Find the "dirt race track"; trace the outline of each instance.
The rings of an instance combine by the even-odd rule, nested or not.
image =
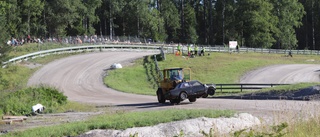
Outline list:
[[[296,118],[304,118],[308,116],[314,116],[319,111],[320,105],[320,101],[302,101],[280,100],[251,100],[229,99],[214,99],[216,98],[199,99],[194,103],[190,103],[185,101],[180,104],[182,105],[158,104],[156,96],[150,96],[129,94],[116,91],[106,87],[103,83],[104,70],[108,68],[114,63],[118,63],[125,64],[129,63],[134,59],[148,55],[156,54],[153,52],[100,52],[96,53],[92,53],[72,56],[49,63],[35,73],[29,80],[28,85],[37,85],[42,84],[54,86],[61,90],[68,98],[70,100],[79,102],[90,103],[103,106],[115,106],[119,108],[134,110],[145,109],[181,108],[225,109],[234,110],[241,112],[247,112],[263,119],[267,122],[278,122],[278,120],[292,120]],[[276,65],[260,69],[250,73],[241,79],[241,83],[294,83],[302,81],[306,82],[311,81],[319,81],[319,73],[320,65]]]

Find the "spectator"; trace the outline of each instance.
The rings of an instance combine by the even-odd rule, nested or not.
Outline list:
[[[13,37],[11,39],[11,46],[16,46],[18,44],[17,40]]]
[[[289,50],[288,56],[293,57],[292,54],[291,50],[290,52]]]
[[[190,58],[191,54],[191,47],[192,46],[188,45],[188,55]]]
[[[194,49],[195,53],[196,57],[198,54],[198,46],[196,44]]]
[[[180,44],[178,44],[177,49],[177,50],[180,54],[181,51],[181,47]]]
[[[30,43],[31,42],[31,38],[30,35],[27,35],[27,43]]]
[[[82,44],[82,40],[78,37],[77,39],[77,43],[80,44]]]
[[[237,44],[236,49],[239,54],[239,45],[238,46]]]
[[[201,54],[201,56],[204,56],[205,54],[205,49],[206,48],[202,47]]]

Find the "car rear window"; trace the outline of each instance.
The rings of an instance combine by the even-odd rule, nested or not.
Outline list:
[[[201,83],[197,81],[192,81],[189,83],[193,86],[197,86],[201,85]]]
[[[186,82],[187,83],[181,83],[175,87],[177,88],[175,89],[179,88],[183,88],[190,87],[190,84]]]

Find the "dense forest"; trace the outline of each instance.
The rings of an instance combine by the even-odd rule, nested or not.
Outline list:
[[[11,37],[24,37],[28,35],[45,38],[50,37],[76,36],[79,35],[99,35],[108,36],[109,40],[116,36],[126,36],[146,38],[159,42],[192,43],[206,45],[219,45],[226,44],[230,41],[237,41],[241,46],[261,48],[296,49],[320,49],[320,0],[1,0],[0,3],[0,37],[1,41],[5,41]]]

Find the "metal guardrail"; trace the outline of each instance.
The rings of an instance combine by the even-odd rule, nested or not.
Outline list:
[[[222,90],[233,89],[240,89],[240,93],[241,92],[245,89],[261,89],[266,88],[273,87],[281,85],[289,85],[287,84],[216,84],[216,89],[221,91],[222,93]]]
[[[81,46],[69,47],[54,49],[47,50],[41,51],[36,52],[28,54],[13,58],[3,63],[3,65],[16,62],[27,59],[32,58],[38,57],[40,56],[44,56],[52,54],[63,53],[67,52],[68,53],[76,52],[89,51],[101,51],[109,49],[121,49],[126,50],[124,49],[133,50],[157,50],[157,53],[160,48],[156,46],[152,46],[134,45],[90,45],[88,46]],[[164,51],[168,51],[168,48],[165,48]]]
[[[54,53],[63,52],[75,52],[79,51],[80,52],[85,50],[86,51],[94,50],[115,49],[151,49],[153,50],[160,49],[160,46],[162,46],[165,53],[175,53],[177,44],[171,45],[161,44],[163,45],[155,44],[156,45],[150,44],[147,45],[143,44],[128,44],[122,43],[124,44],[109,44],[81,46],[68,47],[55,49],[47,50],[36,52],[13,58],[3,63],[3,65],[5,65],[9,63],[14,63],[14,62],[22,60],[39,56],[43,56]],[[231,49],[227,47],[220,46],[217,46],[213,47],[204,47],[206,50],[206,52],[224,52],[229,53],[236,52],[242,52],[246,53],[250,52],[261,53],[271,53],[288,55],[289,51],[293,54],[297,54],[316,55],[320,55],[320,50],[288,50],[274,49],[252,48],[240,48],[239,51],[235,49]],[[184,46],[181,48],[183,53],[187,53],[187,48],[188,47]]]
[[[256,53],[275,54],[279,54],[288,55],[290,51],[292,55],[296,54],[305,55],[320,55],[320,50],[293,50],[273,49],[255,48],[250,48],[242,47],[244,48],[239,48],[239,51],[238,51],[235,49],[230,48],[221,46],[217,46],[213,47],[204,47],[206,52],[217,52],[234,53],[238,53],[236,52],[243,53],[249,53],[251,52]],[[182,52],[185,53],[187,53],[187,47],[185,46],[182,47]],[[201,49],[201,48],[202,47],[198,48]],[[176,50],[176,49],[177,48],[173,49]]]

